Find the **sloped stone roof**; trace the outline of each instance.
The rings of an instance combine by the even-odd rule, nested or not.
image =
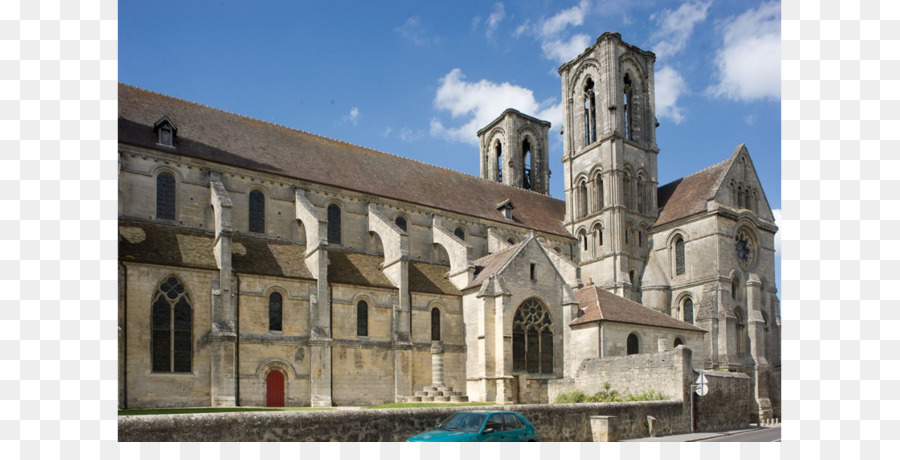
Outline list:
[[[424,262],[415,261],[409,263],[409,272],[408,272],[410,291],[435,294],[454,295],[458,296],[462,294],[449,280],[447,276],[450,269],[449,266],[431,264]]]
[[[125,220],[119,220],[119,259],[123,261],[218,270],[213,251],[214,234],[208,231],[155,223]],[[308,279],[314,279],[303,262],[305,247],[296,244],[237,234],[232,237],[232,268],[234,272],[251,274]]]
[[[714,197],[733,161],[733,157],[702,170],[659,187],[657,191],[658,205],[660,209],[659,217],[653,226],[659,226],[695,214],[706,211],[708,200]]]
[[[571,322],[570,325],[575,325],[601,321],[612,321],[617,322],[704,332],[706,332],[702,329],[646,307],[638,303],[608,292],[596,286],[588,286],[575,291],[576,298],[584,314]]]
[[[328,283],[336,283],[389,288],[395,288],[381,269],[382,257],[358,253],[329,250],[328,255],[329,262],[328,269]]]
[[[266,122],[260,121],[119,83],[119,143],[172,152],[186,156],[399,200],[571,238],[561,222],[565,215],[565,203],[558,199],[446,169]],[[164,115],[179,127],[173,149],[158,146],[153,124]],[[505,220],[495,205],[505,200],[515,202],[516,210],[513,220]]]

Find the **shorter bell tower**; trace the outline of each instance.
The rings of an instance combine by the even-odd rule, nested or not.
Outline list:
[[[548,132],[551,125],[548,121],[541,120],[524,114],[510,107],[485,127],[478,131],[481,161],[480,166],[481,178],[520,188],[531,190],[543,194],[549,194]]]

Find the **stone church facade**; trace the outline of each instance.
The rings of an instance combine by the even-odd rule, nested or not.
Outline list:
[[[119,407],[364,405],[402,400],[470,400],[500,402],[547,402],[547,382],[569,376],[584,358],[662,351],[681,344],[693,350],[694,367],[745,372],[753,378],[759,414],[780,413],[780,318],[774,280],[774,220],[746,148],[740,145],[725,161],[669,184],[658,186],[653,83],[654,55],[622,42],[618,34],[605,33],[585,52],[562,67],[565,201],[550,197],[549,123],[509,109],[479,132],[481,177],[475,177],[127,86],[119,85]]]

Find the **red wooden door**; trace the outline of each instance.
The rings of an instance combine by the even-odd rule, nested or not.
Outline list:
[[[266,400],[268,407],[284,407],[284,376],[279,370],[273,370],[267,375],[266,384],[267,395]]]

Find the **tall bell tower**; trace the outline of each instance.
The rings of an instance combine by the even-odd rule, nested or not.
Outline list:
[[[649,253],[648,231],[657,218],[657,155],[654,89],[654,71],[655,55],[624,42],[619,34],[606,32],[590,47],[577,57],[558,68],[562,83],[564,152],[562,157],[567,210],[564,224],[578,239],[582,282],[592,281],[604,289],[640,302],[640,281]]]
[[[480,164],[481,178],[549,195],[549,180],[550,174],[548,158],[548,134],[551,123],[524,114],[514,109],[510,108],[478,132],[481,159]]]

